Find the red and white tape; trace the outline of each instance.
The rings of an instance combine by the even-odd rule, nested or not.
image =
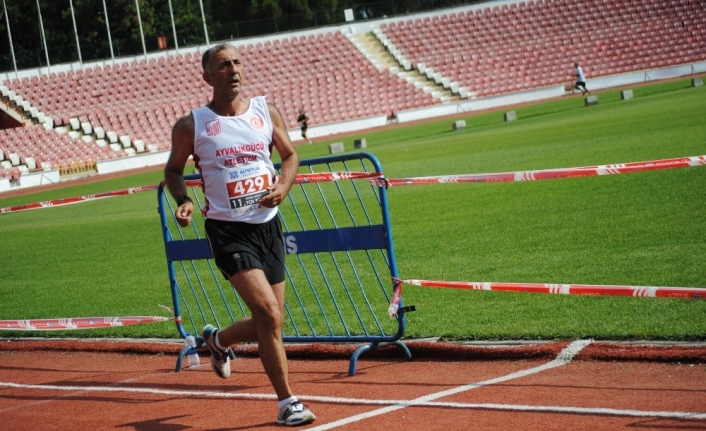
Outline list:
[[[7,213],[60,206],[91,201],[105,198],[138,193],[141,192],[155,190],[158,186],[143,186],[107,192],[96,194],[77,197],[65,198],[54,200],[20,205],[10,207],[0,208],[0,214]]]
[[[0,214],[60,206],[91,201],[109,197],[113,197],[147,191],[156,190],[159,186],[143,186],[77,197],[65,198],[49,201],[32,203],[9,207],[0,208]],[[373,179],[382,177],[383,173],[355,172],[326,172],[322,173],[309,173],[296,175],[295,184],[313,183],[361,179]],[[189,180],[185,182],[187,187],[200,187],[203,182],[199,179],[195,180]]]
[[[379,178],[383,177],[383,173],[373,172],[325,172],[321,173],[309,173],[296,175],[295,184],[300,184],[349,180],[373,178]]]
[[[132,325],[162,322],[173,320],[173,318],[154,316],[124,316],[122,317],[90,317],[68,318],[42,319],[10,320],[0,320],[0,331],[36,331],[59,330],[68,330],[87,329],[128,326]]]
[[[298,174],[294,184],[314,183],[346,180],[367,179],[380,186],[391,186],[437,184],[454,183],[528,181],[620,174],[653,170],[693,167],[706,165],[706,155],[628,163],[556,169],[478,174],[468,174],[456,175],[385,179],[382,173],[372,172],[330,172]],[[91,201],[104,198],[155,190],[158,186],[143,186],[90,195],[53,200],[0,208],[0,214],[36,209],[46,208]],[[188,180],[185,184],[189,187],[198,187],[202,185],[201,180]]]
[[[345,180],[368,179],[375,179],[383,177],[383,173],[375,172],[322,172],[318,173],[308,173],[298,174],[295,179],[294,184],[300,184],[317,183],[339,181]],[[186,185],[189,187],[198,187],[202,185],[201,179],[191,180],[186,181]],[[278,178],[274,181],[277,182]]]
[[[402,283],[424,287],[432,287],[474,290],[522,292],[554,294],[608,296],[658,297],[665,298],[683,298],[706,299],[706,288],[638,286],[604,285],[567,284],[506,283],[502,282],[459,282],[409,279],[401,281]]]
[[[665,169],[682,168],[706,165],[706,155],[687,157],[630,163],[555,169],[496,173],[437,176],[389,179],[384,180],[387,186],[416,185],[479,182],[496,182],[527,181],[568,178],[620,174]]]

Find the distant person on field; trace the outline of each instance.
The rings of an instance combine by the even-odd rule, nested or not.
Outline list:
[[[302,137],[310,144],[313,142],[308,138],[307,133],[309,117],[306,115],[303,108],[299,108],[299,114],[297,120],[300,124]]]
[[[210,48],[202,55],[203,79],[212,89],[211,101],[176,121],[172,133],[172,149],[164,171],[166,184],[177,204],[175,219],[183,227],[190,225],[194,206],[187,194],[183,173],[185,164],[191,155],[202,178],[206,204],[202,212],[205,219],[205,230],[216,265],[247,305],[252,314],[222,329],[207,325],[203,330],[203,338],[211,353],[211,366],[219,377],[228,378],[231,373],[229,351],[231,345],[244,342],[257,342],[260,360],[277,396],[278,402],[277,424],[291,426],[308,424],[315,420],[315,415],[299,401],[290,388],[287,360],[282,338],[285,298],[285,253],[278,207],[287,196],[298,172],[299,158],[291,142],[280,112],[263,97],[246,97],[243,93],[245,71],[241,55],[235,46],[225,43]],[[281,174],[278,179],[271,157],[274,148],[281,158]],[[230,429],[234,424],[221,424]]]
[[[574,73],[576,80],[574,87],[575,91],[577,89],[582,91],[582,95],[587,94],[585,93],[591,94],[589,90],[586,87],[586,79],[582,69],[578,62],[574,64],[575,69]]]

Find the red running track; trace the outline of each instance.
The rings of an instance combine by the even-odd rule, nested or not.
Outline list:
[[[414,360],[406,362],[392,346],[369,352],[359,361],[356,376],[348,376],[348,359],[354,346],[288,346],[291,382],[296,393],[317,415],[317,421],[303,429],[368,430],[529,430],[706,429],[706,347],[649,347],[597,343],[583,340],[511,347],[479,347],[409,341]],[[174,373],[175,355],[181,345],[159,343],[8,341],[0,343],[0,429],[7,430],[249,430],[283,429],[275,424],[276,408],[274,395],[252,346],[238,350],[239,358],[232,363],[233,374],[229,380],[218,379],[210,369],[205,351],[200,368]]]

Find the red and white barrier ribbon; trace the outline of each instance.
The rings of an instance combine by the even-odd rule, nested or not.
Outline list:
[[[65,330],[90,329],[99,328],[128,326],[133,325],[162,322],[173,320],[173,318],[154,316],[125,316],[123,317],[93,317],[71,318],[40,319],[22,320],[0,320],[0,331],[32,331]]]
[[[478,174],[465,174],[457,175],[385,179],[382,173],[372,172],[330,172],[298,174],[294,184],[316,183],[345,180],[368,179],[376,185],[385,187],[407,185],[441,184],[450,183],[527,181],[620,174],[653,170],[680,168],[706,165],[706,155],[630,163],[542,170]],[[155,190],[158,186],[143,186],[91,195],[26,204],[10,207],[0,208],[0,214],[65,205],[90,201],[104,198]],[[185,184],[189,187],[198,187],[202,184],[201,180],[188,180]]]
[[[324,172],[320,173],[309,173],[296,175],[295,184],[300,184],[349,180],[373,178],[382,178],[384,174],[376,172]]]
[[[10,207],[0,208],[0,214],[59,206],[96,200],[104,198],[124,195],[147,191],[156,190],[159,186],[145,186],[107,192],[98,194],[60,199],[49,201],[26,204]],[[325,172],[321,173],[308,173],[296,175],[295,184],[313,183],[348,180],[378,178],[383,176],[383,173],[369,172]],[[189,180],[185,182],[187,187],[200,187],[203,182],[199,179],[195,180]]]
[[[146,191],[155,190],[158,186],[143,186],[107,192],[96,194],[77,197],[65,198],[54,200],[20,205],[10,207],[0,208],[0,214],[29,210],[54,207],[59,206],[85,202],[111,197],[138,193]]]
[[[523,292],[537,293],[579,295],[608,296],[659,297],[666,298],[683,298],[706,299],[706,288],[637,286],[603,285],[563,284],[506,283],[502,282],[461,282],[439,281],[408,279],[410,280],[401,280],[402,283],[424,287],[433,287],[475,290]]]
[[[630,173],[654,170],[680,168],[706,165],[706,155],[630,163],[555,169],[494,173],[438,176],[390,179],[385,179],[387,186],[437,184],[452,183],[530,181],[552,179],[582,177]]]
[[[299,174],[296,176],[294,184],[302,184],[328,182],[347,180],[366,179],[374,179],[383,177],[383,173],[373,172],[321,172],[319,173],[309,173]],[[201,179],[185,181],[188,187],[198,187],[202,185]],[[279,178],[275,178],[275,182],[279,181]]]
[[[403,282],[398,279],[394,278],[392,279],[394,287],[393,292],[393,296],[390,301],[388,309],[388,313],[391,319],[392,318],[396,317],[399,309],[399,306],[402,295],[402,290]]]

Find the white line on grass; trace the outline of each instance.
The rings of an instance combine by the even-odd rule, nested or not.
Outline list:
[[[591,340],[580,340],[573,343],[557,355],[555,359],[543,365],[481,382],[466,385],[411,400],[384,400],[349,398],[316,396],[301,396],[300,398],[311,401],[334,404],[373,405],[388,406],[383,408],[312,428],[307,430],[323,430],[333,428],[407,407],[418,406],[448,408],[529,412],[543,412],[634,417],[648,417],[702,420],[706,419],[706,412],[648,411],[624,409],[548,406],[515,405],[510,404],[439,402],[433,400],[469,390],[518,378],[568,364],[577,353],[591,342]],[[266,400],[273,400],[277,397],[273,394],[237,393],[210,391],[182,390],[170,390],[150,388],[137,388],[106,386],[79,386],[35,385],[10,382],[0,382],[0,387],[20,389],[34,389],[42,391],[74,391],[123,393],[208,398]]]

